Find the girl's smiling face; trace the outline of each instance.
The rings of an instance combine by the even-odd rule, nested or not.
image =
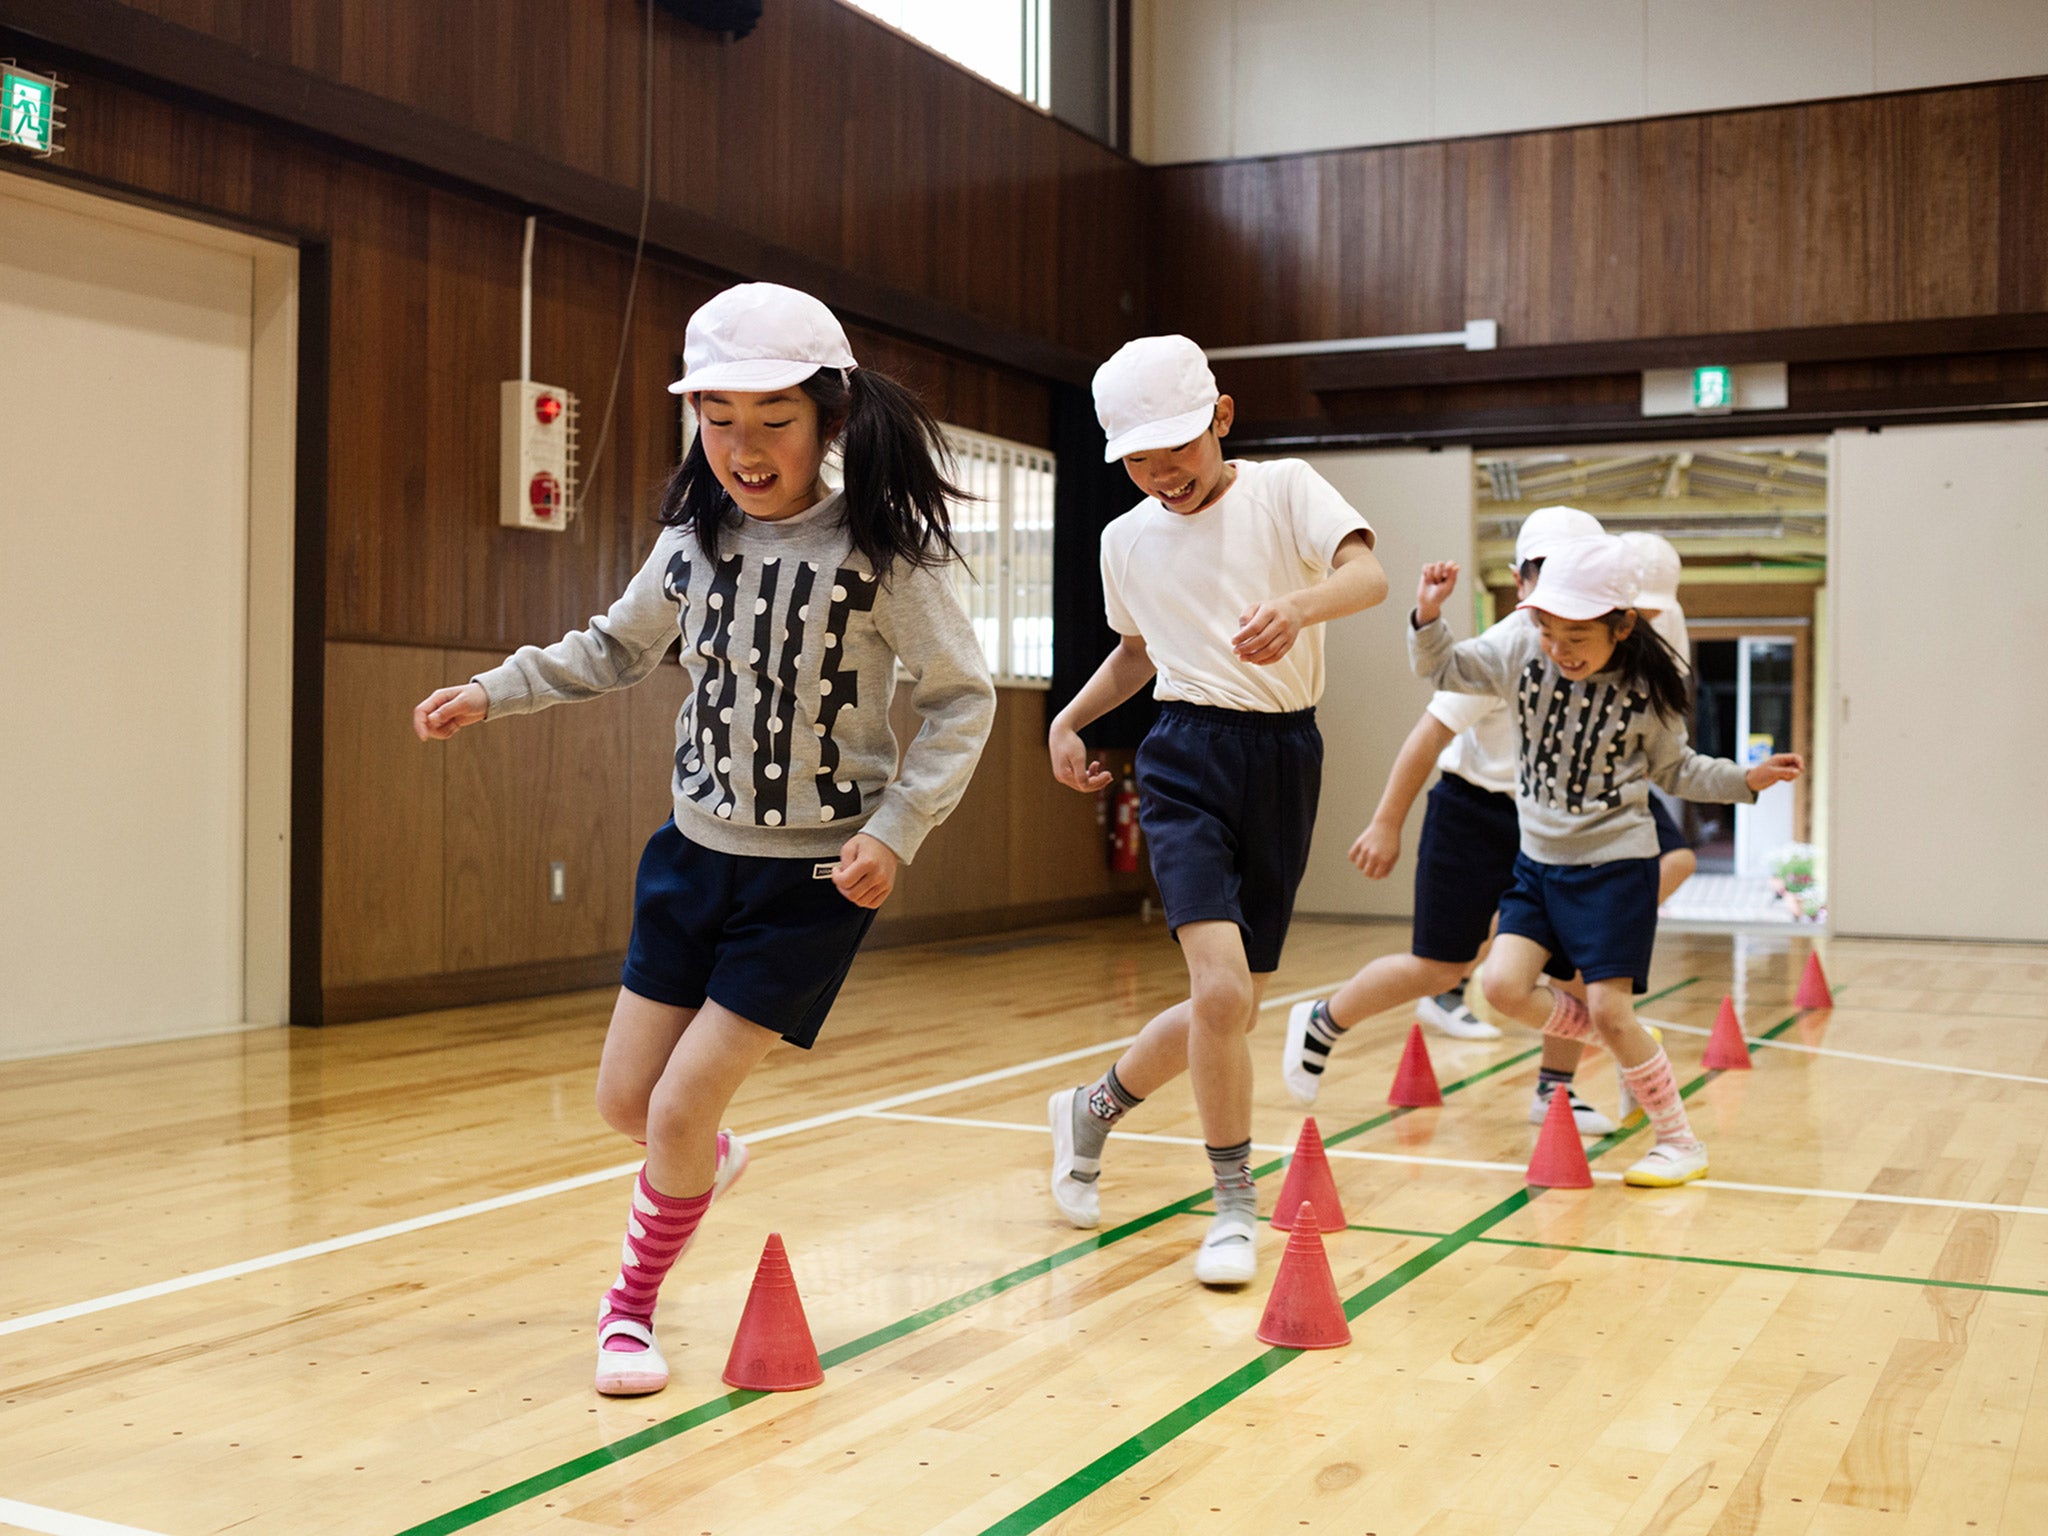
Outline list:
[[[1612,629],[1606,619],[1576,621],[1563,619],[1539,610],[1532,610],[1540,631],[1542,649],[1554,666],[1569,680],[1578,681],[1608,668],[1618,645],[1633,631],[1636,620],[1635,610],[1630,609]]]
[[[705,457],[720,485],[745,515],[769,522],[793,516],[815,505],[827,492],[820,475],[828,441],[816,402],[798,385],[772,392],[708,392],[691,396],[699,421],[699,438]]]

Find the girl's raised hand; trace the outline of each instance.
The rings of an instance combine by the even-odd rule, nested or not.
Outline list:
[[[847,899],[864,908],[878,908],[892,892],[898,868],[898,857],[887,845],[864,833],[858,833],[843,846],[839,863],[832,876],[835,885]]]
[[[1443,604],[1453,592],[1460,569],[1455,561],[1430,562],[1423,567],[1417,591],[1416,616],[1420,624],[1432,623],[1440,616]]]
[[[1760,792],[1771,785],[1797,779],[1803,771],[1803,761],[1797,754],[1774,754],[1748,770],[1744,778],[1752,792]]]
[[[483,721],[487,715],[489,704],[484,689],[472,681],[466,684],[438,689],[415,707],[413,714],[413,727],[420,740],[445,740],[464,727]]]

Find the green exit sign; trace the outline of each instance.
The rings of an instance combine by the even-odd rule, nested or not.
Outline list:
[[[1728,411],[1733,409],[1735,404],[1732,369],[1724,366],[1697,367],[1693,371],[1693,409],[1699,412]]]
[[[58,151],[59,114],[56,98],[60,83],[53,78],[22,70],[9,63],[0,66],[0,145],[10,145],[46,157]]]

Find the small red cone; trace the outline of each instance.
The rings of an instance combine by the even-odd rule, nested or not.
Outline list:
[[[1731,997],[1724,995],[1703,1058],[1703,1066],[1709,1070],[1748,1070],[1752,1065],[1743,1028]]]
[[[1276,1230],[1291,1231],[1298,1211],[1307,1211],[1320,1223],[1320,1232],[1344,1231],[1346,1221],[1316,1120],[1309,1116],[1304,1122],[1270,1223]]]
[[[1443,1101],[1419,1024],[1411,1025],[1411,1031],[1387,1098],[1389,1104],[1398,1107],[1423,1107],[1440,1106]]]
[[[1297,1349],[1336,1348],[1352,1341],[1311,1204],[1303,1203],[1297,1223],[1290,1232],[1280,1269],[1256,1334],[1261,1343]]]
[[[825,1379],[780,1234],[771,1233],[766,1242],[722,1377],[731,1387],[765,1391],[792,1391],[818,1386]]]
[[[1588,1189],[1593,1187],[1593,1180],[1573,1116],[1568,1091],[1562,1086],[1553,1092],[1524,1181],[1531,1186],[1553,1189]]]
[[[1813,1009],[1832,1008],[1832,994],[1817,952],[1810,952],[1796,992],[1795,1003],[1800,1009]]]

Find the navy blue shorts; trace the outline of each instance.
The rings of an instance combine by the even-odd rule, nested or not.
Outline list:
[[[1587,983],[1627,976],[1636,994],[1647,992],[1649,968],[1656,932],[1660,862],[1655,857],[1617,860],[1591,865],[1546,865],[1518,854],[1514,885],[1499,904],[1499,932],[1524,936],[1575,967]]]
[[[1675,819],[1656,794],[1651,794],[1648,802],[1650,811],[1657,833],[1659,856],[1690,847]]]
[[[805,1049],[813,1044],[876,914],[844,897],[829,877],[836,860],[738,856],[711,850],[688,840],[670,820],[649,839],[638,869],[633,929],[621,983],[629,990],[658,1003],[694,1010],[709,1000]]]
[[[1519,849],[1518,813],[1513,795],[1486,790],[1455,774],[1443,773],[1429,795],[1417,850],[1411,952],[1422,958],[1462,965],[1475,959],[1488,940],[1497,908],[1514,881]],[[1554,955],[1548,969],[1563,980],[1574,975],[1569,963]]]
[[[1174,701],[1165,703],[1137,755],[1140,821],[1171,930],[1200,921],[1232,921],[1242,931],[1250,972],[1263,975],[1277,969],[1301,879],[1306,869],[1319,793],[1323,748],[1312,710],[1278,713],[1229,710]]]

